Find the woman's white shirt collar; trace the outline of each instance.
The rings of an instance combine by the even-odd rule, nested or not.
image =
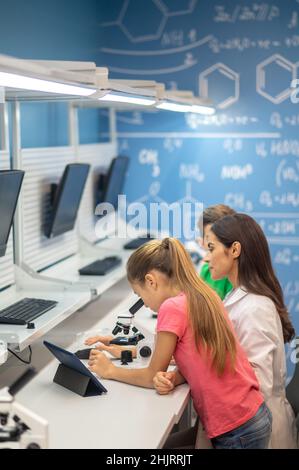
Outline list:
[[[248,293],[244,287],[240,286],[240,287],[234,289],[226,295],[226,296],[223,301],[225,307],[226,306],[230,306],[235,303],[237,302],[247,295],[248,295]]]

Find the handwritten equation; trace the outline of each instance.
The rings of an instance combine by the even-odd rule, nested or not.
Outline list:
[[[237,211],[242,212],[251,212],[253,209],[253,203],[248,197],[245,193],[239,192],[230,192],[225,195],[224,200],[224,204],[225,204],[233,208]]]
[[[295,208],[299,207],[299,192],[285,192],[278,194],[272,194],[269,190],[265,190],[260,193],[259,199],[259,203],[263,206],[271,208],[276,204],[280,206],[288,206],[291,208]]]
[[[278,140],[263,141],[259,141],[256,145],[256,155],[260,156],[260,157],[264,158],[268,156],[290,156],[299,157],[299,140],[293,139],[276,139]]]
[[[254,39],[246,36],[244,37],[233,37],[225,40],[221,40],[215,36],[209,41],[208,46],[211,51],[215,54],[219,54],[223,51],[243,52],[250,49],[268,50],[270,51],[284,47],[288,49],[291,48],[295,48],[299,47],[299,35],[291,35],[293,36],[288,36],[281,40],[275,39],[268,39],[262,38],[258,39],[255,37]]]
[[[275,263],[280,265],[289,266],[293,264],[294,263],[299,263],[299,254],[294,253],[294,252],[291,248],[287,247],[277,251],[274,257],[274,261]]]
[[[280,15],[280,9],[276,6],[269,3],[253,3],[252,6],[237,5],[232,8],[222,5],[218,5],[214,6],[215,14],[212,20],[217,23],[225,23],[248,22],[270,22],[279,19]]]
[[[277,217],[276,220],[270,220],[265,218],[261,218],[257,217],[257,220],[267,236],[270,237],[274,236],[278,237],[281,242],[285,239],[286,246],[290,240],[295,243],[293,244],[299,245],[299,213],[297,218],[293,219],[282,219],[282,220]],[[272,239],[275,240],[275,238]]]
[[[230,165],[232,166],[225,165],[222,167],[220,177],[223,180],[227,179],[238,180],[242,180],[246,179],[253,174],[253,166],[249,163],[247,163],[247,164],[243,166],[237,165]]]
[[[202,126],[213,126],[220,127],[234,125],[244,127],[249,125],[258,123],[259,119],[255,116],[239,115],[233,115],[222,113],[217,114],[212,116],[202,116],[198,114],[188,113],[185,116],[185,120],[188,127],[195,130],[200,128]]]

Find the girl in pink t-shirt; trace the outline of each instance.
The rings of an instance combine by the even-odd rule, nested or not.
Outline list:
[[[143,245],[132,254],[127,263],[127,276],[135,293],[143,299],[145,305],[158,312],[157,334],[156,347],[148,367],[141,369],[128,369],[117,367],[100,351],[92,350],[89,361],[90,369],[102,377],[148,388],[153,388],[155,379],[156,388],[163,392],[163,381],[165,381],[165,389],[169,390],[169,381],[174,386],[187,381],[190,387],[195,408],[209,438],[215,448],[267,448],[271,430],[271,415],[265,404],[255,375],[246,357],[237,340],[230,322],[220,300],[213,290],[200,279],[187,252],[179,241],[172,238],[161,240],[154,240]],[[178,372],[166,372],[173,354],[178,368]]]

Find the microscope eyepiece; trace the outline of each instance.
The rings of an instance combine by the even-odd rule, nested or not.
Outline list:
[[[134,304],[133,305],[133,306],[129,308],[129,311],[133,316],[144,304],[143,300],[141,298]]]
[[[113,335],[116,335],[122,331],[122,329],[117,323],[112,332]]]

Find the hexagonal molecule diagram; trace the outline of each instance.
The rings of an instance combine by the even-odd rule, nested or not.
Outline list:
[[[100,25],[103,26],[108,26],[117,24],[118,19],[121,11],[123,7],[123,0],[114,0],[110,2],[106,1],[106,6],[104,3],[103,8],[102,10],[101,8],[101,18]]]
[[[175,16],[187,14],[192,13],[197,2],[197,0],[158,0],[161,5],[161,7],[164,11],[166,16]]]
[[[218,109],[224,109],[230,106],[234,103],[238,101],[240,85],[239,74],[227,66],[222,63],[217,63],[202,72],[199,76],[199,95],[204,98],[212,99]]]
[[[289,97],[292,91],[290,87],[291,81],[296,78],[297,73],[296,69],[297,69],[296,65],[289,61],[279,54],[274,54],[256,66],[256,91],[268,100],[275,104],[279,104]]]
[[[155,40],[160,37],[165,25],[167,19],[164,12],[164,8],[161,4],[159,0],[125,0],[118,22],[119,26],[130,41],[134,43]]]

